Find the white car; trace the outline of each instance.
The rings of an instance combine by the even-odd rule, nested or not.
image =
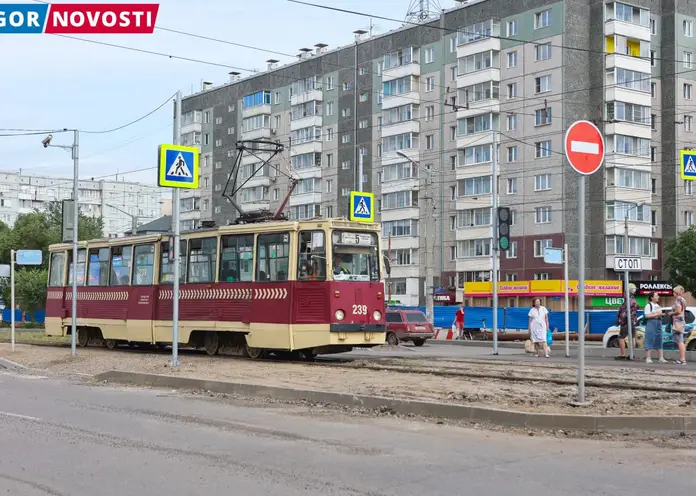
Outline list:
[[[608,328],[603,337],[603,344],[604,348],[619,347],[619,341],[620,327],[615,325]],[[638,320],[638,324],[633,334],[636,336],[636,347],[640,348],[644,346],[645,322],[643,316],[641,315]],[[696,319],[695,313],[696,307],[688,307],[685,311],[685,318],[687,327],[691,327]],[[669,323],[669,318],[666,314],[663,318],[663,335],[664,337],[666,325]],[[662,310],[664,314],[671,311],[671,307],[663,307]],[[671,342],[671,334],[669,334],[667,341]]]

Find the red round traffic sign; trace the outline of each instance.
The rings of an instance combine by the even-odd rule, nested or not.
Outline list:
[[[590,175],[597,171],[601,166],[603,162],[605,154],[605,146],[603,137],[597,126],[588,121],[577,121],[568,128],[565,136],[564,147],[566,156],[571,166],[579,173],[585,175]]]

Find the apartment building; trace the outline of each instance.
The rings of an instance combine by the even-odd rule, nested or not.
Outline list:
[[[156,186],[123,181],[81,180],[79,184],[79,209],[84,215],[103,218],[105,236],[114,237],[123,236],[124,232],[131,229],[134,216],[140,225],[160,217],[161,189]],[[19,215],[44,209],[49,202],[73,199],[73,178],[63,178],[29,175],[12,172],[0,172],[0,221],[12,227]]]
[[[288,189],[288,175],[302,179],[290,198],[288,212],[292,218],[347,215],[349,193],[362,181],[363,189],[375,192],[385,245],[392,252],[392,297],[404,304],[424,303],[425,264],[432,263],[435,286],[444,301],[462,301],[464,284],[491,280],[492,180],[497,181],[499,205],[511,207],[514,219],[510,249],[500,254],[500,281],[563,279],[562,267],[543,263],[543,248],[569,246],[570,278],[577,278],[578,217],[577,176],[563,156],[563,137],[570,123],[589,119],[604,131],[606,146],[605,166],[587,180],[586,217],[586,279],[618,279],[612,268],[615,253],[642,256],[644,272],[630,275],[636,280],[657,279],[661,274],[664,241],[693,223],[696,206],[692,184],[681,180],[678,168],[679,150],[693,146],[693,100],[696,5],[678,0],[637,0],[629,2],[578,0],[512,2],[504,0],[468,0],[443,13],[440,18],[370,37],[357,30],[354,44],[332,50],[319,42],[313,50],[303,48],[296,62],[282,66],[270,59],[267,72],[242,79],[234,72],[229,82],[184,98],[184,119],[190,119],[191,144],[201,145],[202,190],[190,192],[193,210],[181,216],[190,228],[203,218],[225,225],[236,217],[231,205],[221,197],[234,158],[236,140],[261,138],[279,140],[286,150],[240,191],[238,201],[246,208],[278,208]],[[250,174],[263,156],[243,156],[243,176]],[[628,247],[623,238],[626,217],[629,227]],[[492,154],[496,153],[497,173],[493,179]],[[363,177],[358,177],[358,162],[363,164]]]

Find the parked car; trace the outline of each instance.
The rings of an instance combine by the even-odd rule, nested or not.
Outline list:
[[[391,345],[397,345],[401,341],[406,342],[411,341],[416,346],[421,346],[425,343],[427,339],[432,338],[435,334],[434,326],[429,322],[423,312],[416,310],[388,310],[386,314],[386,323],[387,327],[386,342]]]
[[[661,308],[664,314],[662,318],[663,348],[668,350],[672,349],[676,349],[676,344],[672,341],[671,322],[671,317],[665,313],[671,311],[671,307]],[[691,336],[691,332],[696,326],[696,317],[690,306],[685,311],[686,328],[685,331],[685,341],[690,343],[686,346],[691,346],[696,350],[696,340]],[[620,330],[619,326],[611,326],[606,331],[603,338],[603,343],[604,347],[618,347],[620,342],[618,342]],[[644,346],[645,323],[645,319],[642,315],[638,321],[638,325],[635,331],[636,341],[636,347],[640,348]]]

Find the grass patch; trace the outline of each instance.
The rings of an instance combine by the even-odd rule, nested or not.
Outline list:
[[[70,343],[70,337],[48,336],[42,331],[26,332],[15,330],[15,342],[19,344],[66,344]],[[0,332],[0,342],[11,342],[11,334],[10,330],[2,329]]]

